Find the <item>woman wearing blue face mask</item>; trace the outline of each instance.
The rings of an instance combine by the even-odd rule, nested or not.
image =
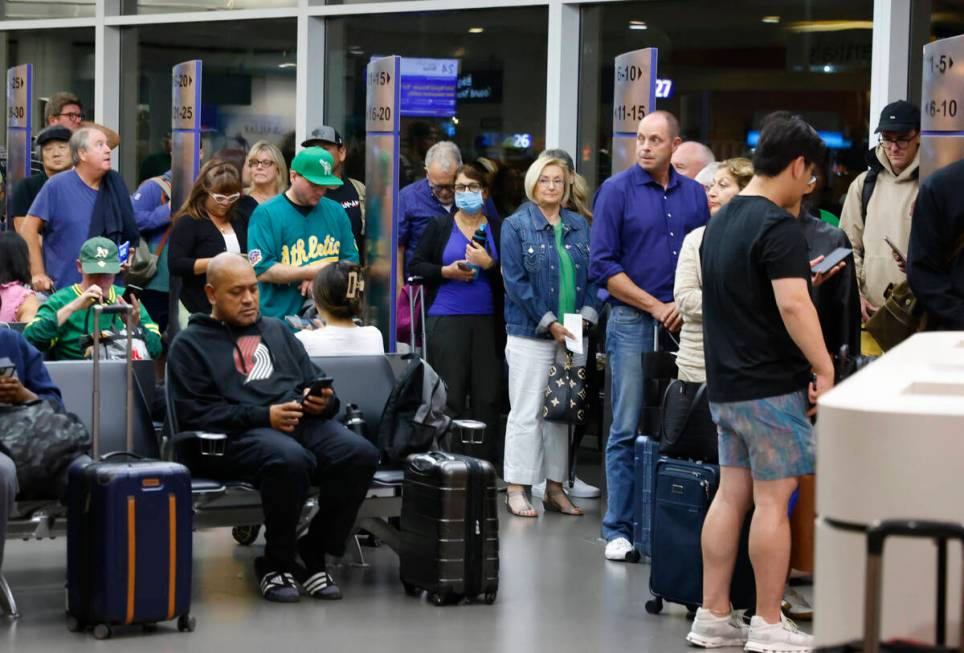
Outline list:
[[[454,201],[457,209],[453,215],[441,215],[429,224],[419,242],[409,267],[409,273],[424,278],[428,360],[448,386],[448,411],[452,417],[477,419],[488,424],[484,444],[461,447],[459,443],[453,443],[454,448],[500,465],[502,447],[499,435],[499,402],[501,395],[503,365],[501,355],[505,345],[503,310],[504,293],[499,263],[500,224],[484,215],[483,208],[488,197],[489,187],[486,171],[476,164],[464,164],[456,170]]]

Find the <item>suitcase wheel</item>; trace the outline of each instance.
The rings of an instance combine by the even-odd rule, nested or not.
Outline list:
[[[658,597],[653,599],[646,602],[645,607],[647,613],[652,614],[658,614],[662,611],[663,607],[663,600]]]
[[[434,592],[429,594],[429,599],[434,605],[439,607],[450,604],[456,602],[450,594],[443,594]]]
[[[181,632],[194,632],[196,628],[196,619],[188,614],[184,614],[179,617],[177,623],[178,630]]]
[[[421,589],[410,583],[406,581],[402,580],[403,587],[406,594],[413,597],[421,595]]]
[[[94,626],[93,631],[93,635],[96,639],[100,640],[104,640],[109,639],[112,635],[112,630],[110,626],[106,624],[101,623]]]
[[[66,623],[67,629],[71,632],[81,632],[85,629],[84,624],[81,623],[80,620],[73,616],[68,615],[66,619]]]
[[[247,525],[243,526],[235,526],[232,530],[232,535],[236,542],[243,546],[249,546],[255,542],[260,532],[260,525]]]
[[[496,601],[497,596],[497,592],[493,591],[485,593],[483,599],[485,603],[491,605]]]
[[[635,563],[639,562],[641,558],[641,554],[638,550],[634,548],[631,552],[627,554],[625,558],[627,562]]]

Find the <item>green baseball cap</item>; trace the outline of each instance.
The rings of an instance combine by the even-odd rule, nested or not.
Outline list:
[[[117,245],[112,241],[104,237],[96,237],[85,241],[80,250],[79,258],[83,273],[88,274],[118,274],[121,268]]]
[[[311,183],[322,186],[331,187],[343,186],[343,181],[333,174],[334,162],[330,153],[321,147],[308,147],[299,152],[291,164],[291,169],[307,179]]]

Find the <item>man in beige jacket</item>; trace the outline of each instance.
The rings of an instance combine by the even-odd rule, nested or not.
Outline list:
[[[868,171],[860,174],[850,186],[843,208],[840,224],[852,243],[860,292],[861,317],[864,324],[884,301],[883,294],[888,285],[900,283],[906,278],[895,261],[885,236],[906,256],[913,209],[919,186],[920,109],[907,101],[897,101],[885,106],[875,133],[880,134],[880,143],[868,153]],[[868,334],[864,333],[864,354],[880,354],[875,342],[868,342]]]

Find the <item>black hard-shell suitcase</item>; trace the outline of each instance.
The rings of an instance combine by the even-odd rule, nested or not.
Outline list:
[[[656,461],[651,557],[650,590],[654,598],[645,604],[647,612],[655,615],[662,610],[664,600],[684,605],[692,613],[702,603],[702,568],[701,533],[707,511],[719,485],[720,470],[717,465],[661,457]],[[755,584],[748,553],[748,536],[750,517],[748,516],[743,529],[731,590],[731,601],[735,609],[747,609],[755,607]]]
[[[499,554],[498,521],[496,511],[496,476],[494,468],[488,461],[455,454],[432,452],[409,456],[405,464],[401,521],[400,577],[407,593],[414,596],[425,590],[435,605],[443,605],[480,597],[487,603],[495,602],[499,580]]]
[[[866,532],[867,542],[864,619],[864,640],[847,644],[817,649],[817,653],[948,653],[955,650],[964,653],[964,598],[958,612],[960,616],[958,648],[949,646],[946,641],[947,611],[947,545],[949,540],[957,540],[964,546],[964,528],[961,524],[911,520],[890,520],[873,524]],[[880,642],[882,599],[883,554],[885,541],[891,536],[926,538],[934,540],[937,545],[937,585],[935,631],[935,646],[904,641]]]
[[[186,467],[175,463],[142,459],[127,452],[113,452],[99,457],[100,423],[99,358],[95,355],[93,361],[93,463],[71,468],[68,480],[68,562],[67,603],[68,625],[73,631],[91,627],[98,640],[110,637],[113,625],[148,625],[177,618],[179,631],[192,631],[195,623],[189,613],[191,596],[193,510],[190,474]],[[99,307],[94,308],[94,351],[98,352],[100,312],[121,312],[129,319],[126,307]],[[129,340],[126,409],[130,417],[133,408],[133,387]],[[129,417],[127,424],[127,449],[132,450],[132,423]]]

